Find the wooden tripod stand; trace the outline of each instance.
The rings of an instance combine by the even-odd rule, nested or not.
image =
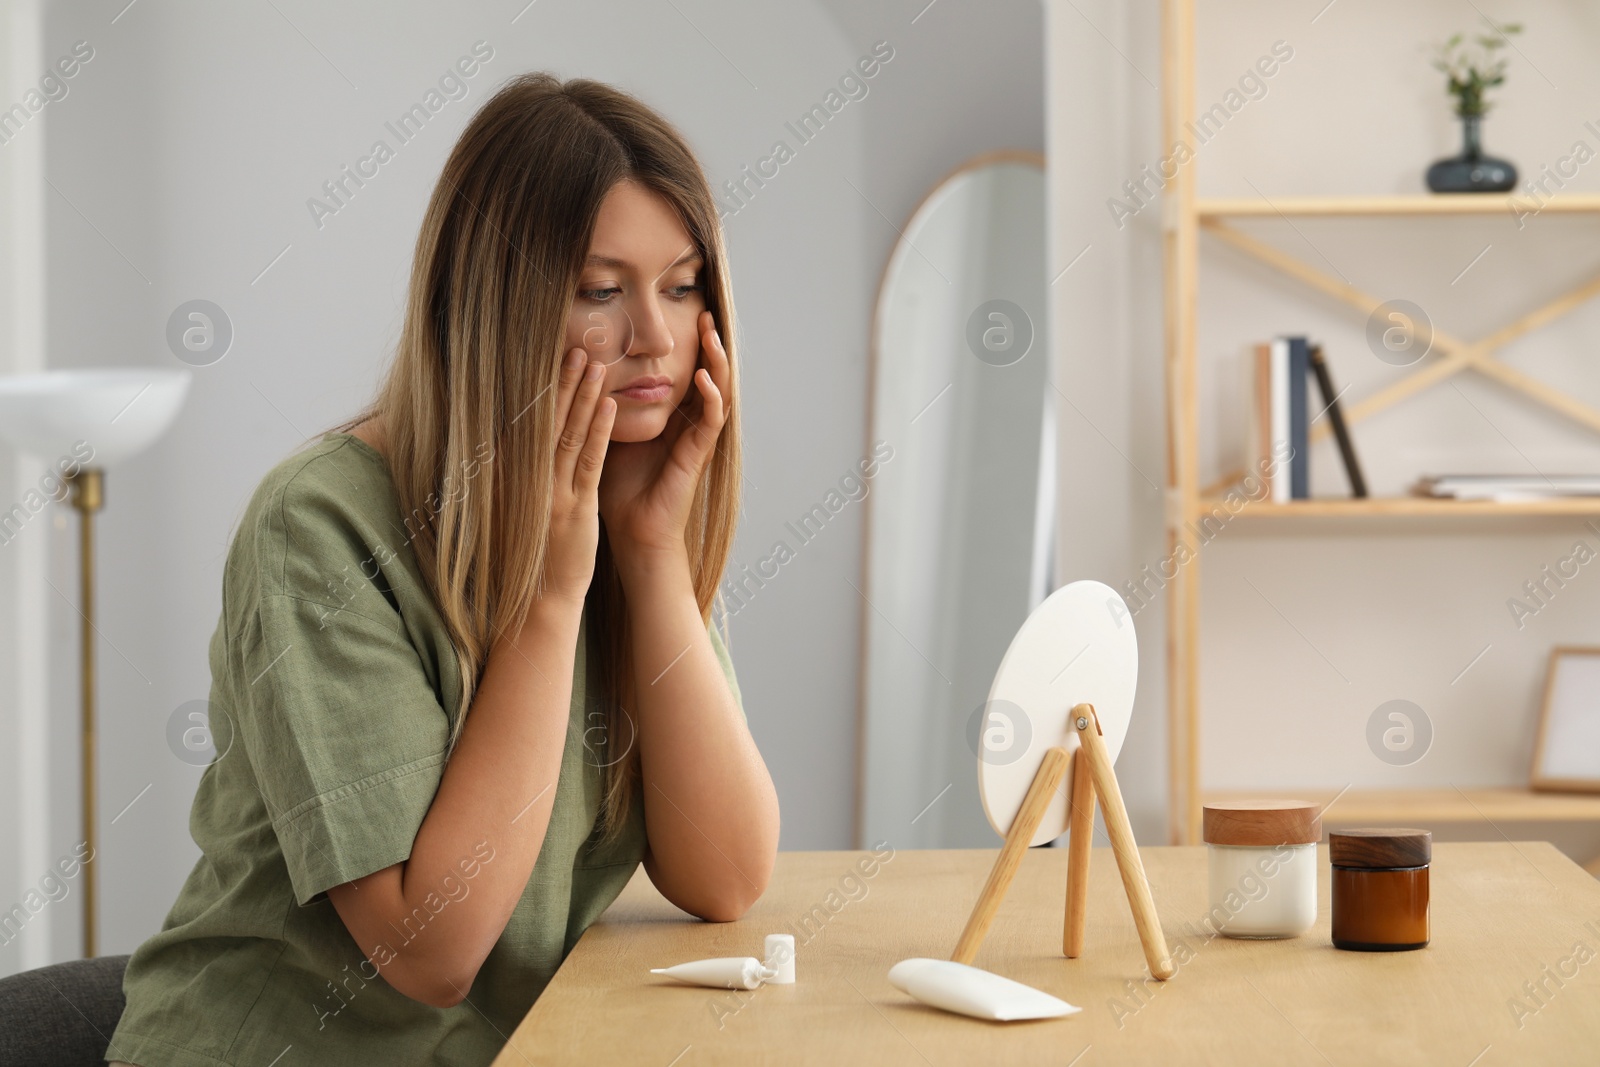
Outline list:
[[[1071,721],[1079,735],[1070,800],[1070,830],[1063,944],[1064,956],[1077,959],[1083,948],[1087,899],[1087,882],[1096,794],[1104,804],[1106,826],[1150,972],[1157,979],[1166,980],[1175,973],[1110,758],[1093,706],[1086,703],[1073,707]],[[1001,850],[950,959],[970,965],[978,951],[1050,801],[1064,776],[1069,756],[1066,749],[1057,745],[1047,750],[1005,838]]]

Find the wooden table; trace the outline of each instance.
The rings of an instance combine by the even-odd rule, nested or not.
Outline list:
[[[1149,979],[1110,850],[1094,849],[1085,954],[1076,961],[1061,956],[1066,849],[1030,849],[975,964],[1060,996],[1085,1010],[1068,1018],[1007,1024],[971,1020],[922,1006],[887,983],[888,968],[907,956],[949,957],[995,856],[995,850],[884,851],[868,878],[856,866],[869,852],[781,852],[770,888],[745,919],[710,925],[684,915],[659,896],[641,870],[602,919],[588,930],[499,1056],[494,1067],[579,1063],[690,1067],[697,1064],[1109,1064],[1436,1064],[1450,1067],[1600,1063],[1600,883],[1546,842],[1436,843],[1431,874],[1431,945],[1404,953],[1346,953],[1330,945],[1327,848],[1322,845],[1318,923],[1299,939],[1251,942],[1209,936],[1205,847],[1151,847],[1141,851],[1178,973],[1165,984]],[[706,957],[761,954],[764,934],[795,933],[798,983],[738,992],[686,987],[648,973],[648,969]]]

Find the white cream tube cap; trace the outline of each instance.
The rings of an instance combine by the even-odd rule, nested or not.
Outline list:
[[[795,984],[795,943],[793,934],[772,934],[766,936],[764,944],[764,963],[766,967],[777,970],[776,976],[768,979],[766,984]]]

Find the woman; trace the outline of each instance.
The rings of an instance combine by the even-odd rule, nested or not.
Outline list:
[[[162,928],[132,955],[123,984],[128,1005],[106,1055],[142,1067],[489,1063],[585,929],[642,864],[664,897],[711,922],[738,919],[767,886],[779,826],[775,789],[748,730],[725,641],[708,618],[734,535],[740,474],[738,381],[725,250],[709,185],[679,132],[636,99],[599,83],[533,74],[510,81],[474,117],[450,156],[422,222],[397,358],[372,407],[271,470],[253,496],[227,556],[221,620],[211,643],[211,719],[220,756],[203,773],[190,824],[202,853]]]

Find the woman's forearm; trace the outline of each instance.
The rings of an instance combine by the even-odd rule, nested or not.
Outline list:
[[[633,560],[621,566],[632,625],[633,659],[644,807],[649,843],[646,867],[656,887],[678,907],[712,921],[730,921],[741,916],[765,889],[775,860],[779,829],[778,802],[771,778],[748,730],[711,643],[697,605],[687,559],[674,553],[659,558]]]
[[[549,824],[567,734],[581,602],[536,600],[520,633],[503,637],[493,647],[458,741],[407,861],[328,892],[357,943],[392,985],[408,996],[443,1007],[460,1001],[503,931],[531,875]]]

